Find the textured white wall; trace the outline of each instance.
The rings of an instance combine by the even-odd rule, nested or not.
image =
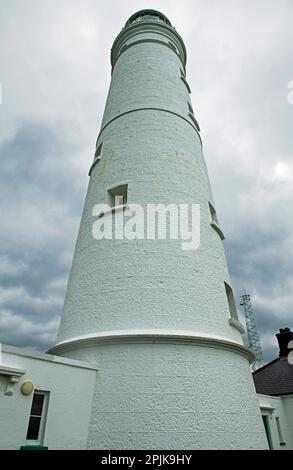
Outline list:
[[[252,379],[246,360],[237,354],[210,348],[197,347],[181,344],[163,344],[157,341],[146,344],[116,344],[84,349],[71,354],[75,357],[90,360],[98,360],[99,374],[95,390],[88,445],[91,448],[112,449],[133,449],[137,448],[158,449],[245,449],[266,447],[259,409]]]
[[[17,450],[26,443],[26,437],[33,395],[25,396],[20,391],[22,382],[29,380],[33,382],[35,389],[50,392],[47,420],[45,431],[44,445],[51,449],[85,449],[86,445],[93,392],[97,371],[77,361],[68,360],[59,358],[52,360],[52,356],[34,353],[26,355],[16,348],[7,347],[2,354],[2,361],[3,365],[26,370],[19,383],[14,385],[14,392],[12,396],[5,395],[7,380],[4,376],[0,376],[0,449],[6,449]]]
[[[116,119],[102,132],[98,143],[103,142],[101,161],[94,168],[91,176],[67,293],[63,317],[59,332],[59,341],[90,332],[141,327],[166,327],[196,330],[224,335],[241,342],[240,333],[228,324],[229,313],[224,284],[229,279],[222,240],[210,225],[211,219],[208,202],[212,198],[199,139],[195,129],[182,118],[163,111],[141,110]],[[147,203],[164,204],[201,203],[201,241],[200,250],[183,252],[180,241],[97,241],[93,239],[91,230],[95,219],[91,216],[94,204],[106,202],[107,188],[128,182],[128,202],[143,205]],[[188,120],[187,90],[180,77],[180,60],[173,51],[161,45],[148,43],[134,46],[122,54],[115,66],[105,113],[104,122],[130,109],[156,106],[163,109],[175,111]]]
[[[164,329],[194,333],[219,335],[242,344],[240,332],[228,323],[230,315],[224,285],[229,279],[223,244],[218,234],[210,225],[211,217],[208,203],[212,198],[199,136],[188,114],[189,93],[181,78],[182,63],[173,50],[161,44],[146,42],[131,46],[116,60],[98,145],[103,144],[101,160],[92,170],[73,262],[58,339],[59,343],[78,336],[105,332]],[[88,445],[92,448],[264,448],[266,443],[248,361],[238,354],[223,350],[173,343],[110,344],[85,349],[82,342],[74,349],[56,352],[77,358],[97,362],[102,371],[97,382]],[[105,202],[107,188],[128,183],[128,202],[144,205],[148,203],[201,203],[201,245],[197,251],[182,251],[180,241],[127,241],[95,241],[92,236],[92,209],[95,204]],[[159,31],[141,33],[126,41],[154,38],[169,42]]]
[[[263,414],[268,416],[269,427],[272,440],[273,450],[292,450],[293,438],[293,397],[276,397],[265,395],[257,394],[262,413]],[[283,438],[283,441],[287,444],[284,446],[280,445],[280,441],[276,421],[276,417],[278,417]]]

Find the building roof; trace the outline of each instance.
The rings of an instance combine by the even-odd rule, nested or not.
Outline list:
[[[86,369],[98,370],[97,365],[91,363],[69,358],[36,351],[27,350],[24,348],[20,348],[12,346],[4,345],[2,343],[0,352],[7,353],[13,355],[49,362],[62,364],[70,366],[75,367]]]
[[[264,366],[253,372],[253,377],[257,393],[267,395],[271,395],[275,396],[293,394],[293,365],[288,356],[292,349],[293,332],[288,328],[284,328],[276,335],[279,345],[279,357],[270,362]]]
[[[282,395],[293,394],[293,365],[288,363],[288,358],[280,357],[267,364],[263,367],[253,372],[253,377],[257,393],[276,396]]]

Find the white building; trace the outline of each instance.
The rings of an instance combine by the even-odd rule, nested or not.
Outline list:
[[[289,348],[289,343],[293,341],[293,334],[289,328],[284,328],[276,335],[279,343],[279,357],[270,362],[257,370],[253,374],[256,390],[258,393],[259,402],[267,437],[270,448],[275,450],[280,449],[287,450],[293,450],[293,360],[289,361],[288,356],[293,347],[292,342]]]
[[[28,352],[19,348],[3,346],[1,351],[0,376],[0,449],[16,450],[23,447],[40,449],[44,448],[55,449],[85,449],[86,445],[94,390],[97,374],[97,367],[83,362],[65,358],[52,356],[44,353]]]
[[[217,219],[202,150],[199,128],[190,100],[190,90],[186,76],[186,54],[184,42],[165,16],[155,10],[144,10],[133,15],[115,40],[111,53],[112,79],[94,160],[90,170],[90,180],[73,261],[57,343],[49,352],[55,356],[24,353],[14,348],[4,348],[2,353],[0,406],[8,417],[0,422],[0,447],[13,448],[34,444],[50,448],[127,449],[264,449],[267,444],[259,406],[249,366],[253,354],[242,344],[242,327],[238,320],[223,247],[224,236]],[[183,239],[172,237],[149,239],[143,235],[133,239],[124,237],[97,240],[93,233],[94,223],[105,226],[114,218],[114,232],[121,221],[117,215],[131,216],[131,203],[146,209],[147,204],[179,207],[194,204],[200,207],[200,243],[193,249],[182,249]],[[109,208],[98,212],[96,204],[108,204]],[[166,219],[168,229],[171,225],[171,216]],[[73,422],[78,422],[78,432],[74,427]]]

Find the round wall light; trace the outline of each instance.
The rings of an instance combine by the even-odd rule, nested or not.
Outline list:
[[[21,393],[24,395],[29,395],[33,392],[34,388],[34,386],[32,382],[30,381],[26,381],[22,383],[21,388]]]

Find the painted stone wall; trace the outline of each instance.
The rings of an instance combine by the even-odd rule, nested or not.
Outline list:
[[[51,449],[85,449],[86,445],[93,394],[97,371],[94,366],[69,359],[59,358],[44,354],[33,352],[27,352],[22,349],[4,346],[2,352],[2,361],[0,367],[0,450],[19,450],[21,446],[26,445],[26,438],[32,402],[33,394],[25,396],[21,392],[21,384],[26,381],[32,382],[36,390],[46,392],[49,396],[47,413],[45,417],[44,434],[41,444]],[[25,372],[13,387],[13,392],[11,396],[5,394],[9,377],[1,374],[1,366],[19,369]]]
[[[97,148],[101,149],[99,162],[91,168],[90,180],[65,301],[64,312],[54,353],[97,363],[102,372],[97,381],[88,442],[89,448],[178,448],[266,448],[266,441],[248,362],[249,353],[243,347],[239,326],[230,324],[231,315],[224,283],[230,284],[221,233],[213,228],[210,205],[212,197],[201,144],[186,82],[181,78],[185,71],[184,43],[173,29],[155,19],[132,25],[119,34],[112,51],[113,74]],[[182,251],[181,240],[95,240],[92,235],[93,207],[108,200],[108,190],[121,185],[128,185],[127,204],[201,204],[200,248],[193,251]],[[104,223],[112,214],[104,214]]]

